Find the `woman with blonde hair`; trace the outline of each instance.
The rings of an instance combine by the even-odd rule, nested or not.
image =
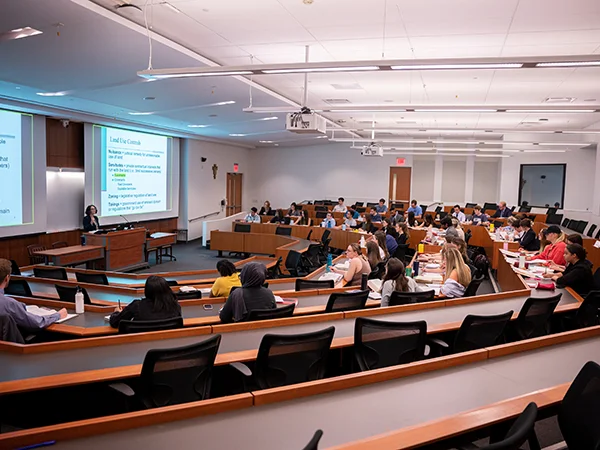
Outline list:
[[[465,239],[465,235],[464,231],[461,226],[459,220],[453,217],[451,220],[452,220],[452,224],[456,229],[458,236],[459,237],[464,240]]]
[[[363,255],[359,243],[352,243],[347,247],[346,256],[349,260],[349,269],[346,271],[331,267],[332,272],[342,274],[345,281],[351,286],[359,286],[362,280],[361,279],[363,274],[369,274],[371,270],[369,263]]]
[[[440,292],[444,296],[452,298],[457,297],[463,297],[466,289],[471,281],[471,272],[469,268],[464,262],[461,254],[458,249],[448,247],[442,254],[443,262],[445,266],[445,273],[442,286]]]
[[[380,255],[379,247],[375,241],[370,241],[366,243],[367,259],[372,270],[376,270],[378,263],[382,262],[382,259]]]

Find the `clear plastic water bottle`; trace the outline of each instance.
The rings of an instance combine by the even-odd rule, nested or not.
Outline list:
[[[75,295],[75,310],[76,314],[80,314],[84,313],[84,296],[81,288],[78,285],[77,290],[77,291]]]
[[[332,261],[332,257],[331,253],[328,253],[327,258],[326,268],[326,272],[330,272],[331,271]]]

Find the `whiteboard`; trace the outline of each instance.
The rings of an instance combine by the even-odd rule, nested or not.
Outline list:
[[[82,172],[77,172],[65,171],[61,172],[55,171],[47,171],[46,175],[47,191],[46,195],[47,205],[47,232],[54,232],[72,230],[81,228],[85,209],[84,202],[84,184],[85,174]]]

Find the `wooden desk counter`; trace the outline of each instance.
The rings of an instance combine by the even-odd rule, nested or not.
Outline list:
[[[104,246],[88,245],[85,246],[79,245],[33,252],[37,255],[44,256],[48,265],[50,263],[55,266],[63,266],[76,265],[99,260],[104,258]]]
[[[102,269],[111,270],[131,270],[148,266],[145,260],[146,228],[134,228],[134,229],[119,231],[112,231],[105,234],[97,234],[84,233],[87,245],[94,245],[103,247],[105,256],[105,267]]]

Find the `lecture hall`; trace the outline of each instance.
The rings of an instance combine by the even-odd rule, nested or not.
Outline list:
[[[1,0],[0,5],[0,449],[275,450],[600,450],[600,0]]]

